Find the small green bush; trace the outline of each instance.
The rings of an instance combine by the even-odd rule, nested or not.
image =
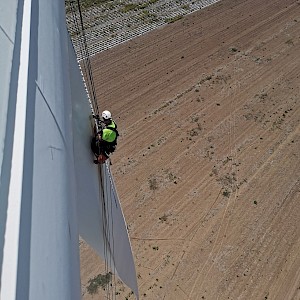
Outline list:
[[[98,275],[88,281],[89,285],[88,284],[87,289],[88,293],[92,295],[97,293],[99,287],[101,287],[104,291],[106,287],[111,281],[112,277],[112,273],[111,272],[107,272],[109,273],[103,275],[101,274]]]
[[[165,21],[166,23],[170,24],[175,22],[183,18],[183,16],[181,15],[177,16],[176,16],[172,18],[166,18]]]

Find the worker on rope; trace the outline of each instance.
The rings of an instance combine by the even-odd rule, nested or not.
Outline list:
[[[110,154],[114,152],[116,148],[117,144],[117,138],[119,135],[117,129],[117,124],[113,121],[112,116],[110,111],[104,110],[101,115],[102,117],[102,121],[98,115],[93,117],[97,119],[99,131],[95,130],[95,135],[92,139],[91,147],[93,152],[96,157],[94,161],[95,164],[104,163],[106,159],[108,159]]]

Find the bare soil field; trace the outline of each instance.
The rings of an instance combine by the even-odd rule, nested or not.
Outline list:
[[[112,156],[112,169],[128,227],[134,255],[141,299],[189,300],[200,299],[254,299],[300,299],[300,82],[300,0],[223,0],[205,9],[189,15],[180,20],[94,56],[92,62],[100,108],[111,110],[120,130],[118,149]],[[98,294],[90,295],[87,291],[88,280],[102,272],[103,264],[86,244],[81,242],[81,254],[83,299],[106,299],[100,287]],[[116,288],[116,299],[135,299],[128,289],[119,284]]]

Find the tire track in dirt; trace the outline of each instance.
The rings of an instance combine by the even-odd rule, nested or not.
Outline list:
[[[275,222],[275,218],[279,217],[285,220],[285,217],[279,215],[280,211],[283,215],[283,211],[286,215],[289,215],[290,210],[293,208],[293,204],[288,204],[292,207],[285,213],[284,210],[284,206],[277,203],[275,210],[279,210],[275,213],[273,212],[269,213],[270,217],[264,218],[266,220],[271,219],[272,223],[265,229],[262,237],[260,237],[258,243],[262,246],[262,242],[259,241],[264,239],[268,232]],[[291,195],[291,191],[298,192],[299,194],[299,180],[300,174],[298,170],[298,180],[292,183],[288,189],[286,195],[282,199],[282,204],[287,203],[287,197]],[[250,186],[252,180],[256,181],[258,176],[256,175],[259,174],[269,175],[265,170],[270,162],[274,159],[271,156],[261,167],[257,172],[249,181]],[[240,247],[239,248],[239,253],[243,253],[248,252],[245,250],[249,247],[249,243]],[[288,142],[285,142],[273,155],[278,155],[279,152],[286,147]],[[289,140],[298,135],[299,137],[299,129],[297,133],[293,132],[289,138]],[[230,270],[235,263],[240,259],[238,256],[237,258],[232,264],[232,265],[227,267],[227,270]],[[286,234],[287,230],[282,230],[282,234]],[[287,153],[286,157],[289,158],[291,154]],[[239,217],[245,217],[244,213]],[[251,294],[254,298],[253,290],[252,290]],[[249,234],[245,233],[244,236],[246,236]],[[296,197],[293,201],[297,201]],[[238,215],[235,219],[239,219]],[[285,224],[283,225],[289,226],[289,224]],[[278,238],[279,242],[282,238]],[[234,288],[236,293],[236,285]],[[254,184],[255,187],[258,184]],[[274,241],[272,239],[272,244]],[[234,213],[237,214],[237,212]],[[293,168],[296,169],[298,168]]]
[[[143,73],[145,69],[142,65],[137,58],[130,60],[130,58],[131,57],[123,58],[123,56],[120,56],[120,63],[119,67],[120,67],[119,71],[123,68],[124,68],[124,60],[126,61],[127,59],[128,58],[129,60],[128,65],[131,69],[129,71],[129,77],[126,77],[130,79],[130,76],[133,76],[137,78],[142,78],[144,74],[138,73],[138,75],[135,71],[140,69]],[[152,67],[153,68],[147,71],[148,72],[156,72],[156,74],[161,74],[163,70],[162,65],[165,70],[166,66],[164,65],[160,62],[160,60],[157,64]],[[116,83],[120,82],[119,81],[125,79],[121,77],[121,72],[119,72],[118,72],[118,68],[116,71],[115,63],[113,62],[114,66],[111,70],[120,74],[120,78],[110,75],[109,73],[104,75],[104,77],[114,78]],[[171,61],[170,56],[171,55],[175,56],[174,55],[174,51],[169,51],[168,50],[167,55],[163,55],[163,61]],[[139,52],[141,53],[135,56],[138,57],[144,56],[143,53],[151,53],[153,52],[153,47],[155,46],[149,46],[152,47],[151,51],[145,51],[148,49],[142,48],[143,52]],[[160,47],[155,47],[157,48],[156,53],[155,55],[156,59],[161,51],[161,47],[166,47],[160,45]],[[155,76],[155,74],[151,75],[152,74],[148,74],[148,78],[158,78],[161,76]],[[105,89],[105,82],[101,85],[101,89]],[[187,43],[184,44],[190,44],[191,39],[189,39]],[[176,47],[176,44],[174,45],[175,49],[180,49],[180,47]],[[134,69],[133,69],[129,66],[138,66]],[[106,69],[104,64],[101,69]],[[194,45],[192,43],[190,47],[191,49]],[[95,67],[96,71],[95,73],[97,74],[97,66]],[[201,56],[198,61],[202,61]],[[182,33],[180,37],[181,37],[180,42],[182,39],[182,35]],[[184,62],[184,66],[186,66],[186,62]],[[200,42],[205,44],[205,41]],[[108,62],[112,63],[109,59]],[[192,39],[196,41],[198,40],[196,39]],[[96,76],[100,78],[102,77],[100,76]],[[181,60],[177,60],[177,62],[179,61]],[[111,87],[111,83],[109,83],[110,85]],[[208,32],[210,29],[209,27]],[[193,60],[192,63],[194,63]],[[170,48],[169,46],[168,49]],[[177,53],[176,56],[177,58]],[[199,58],[198,56],[197,59]],[[134,84],[135,85],[136,81]],[[142,88],[141,91],[143,90]]]
[[[168,153],[168,151],[163,151],[166,153]],[[191,149],[187,150],[189,151],[193,150]],[[207,133],[210,134],[212,132]],[[267,130],[264,131],[267,132]],[[168,132],[167,135],[169,135]],[[250,129],[251,131],[251,128]],[[262,134],[262,136],[263,136],[263,135]],[[173,146],[172,145],[172,147],[173,147]],[[194,147],[194,146],[193,145],[193,147]],[[181,151],[180,150],[180,152],[181,152]],[[176,160],[175,159],[175,161],[176,161]],[[168,167],[168,166],[167,165],[167,167]],[[139,175],[138,174],[138,176],[139,176]]]
[[[296,253],[300,229],[297,221],[300,216],[298,184],[299,172],[299,69],[299,41],[300,5],[295,1],[229,1],[225,0],[204,11],[193,14],[177,22],[95,57],[97,88],[103,98],[101,105],[109,105],[117,119],[121,134],[118,151],[113,155],[113,172],[128,225],[136,261],[141,299],[258,299],[262,298],[277,299],[285,293],[277,287],[283,287],[290,299],[298,293],[299,263]],[[120,293],[120,300],[129,294],[126,290]],[[219,27],[213,19],[217,14]]]

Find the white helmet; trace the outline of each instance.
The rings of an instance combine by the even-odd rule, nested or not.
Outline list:
[[[110,111],[106,110],[105,109],[102,113],[102,117],[107,120],[112,118],[111,113]]]

